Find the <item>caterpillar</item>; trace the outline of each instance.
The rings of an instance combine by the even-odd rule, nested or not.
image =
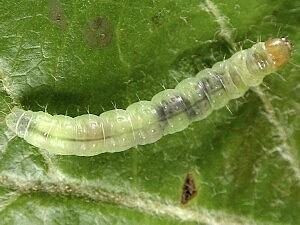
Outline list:
[[[105,112],[98,116],[90,114],[83,115],[73,118],[61,115],[53,116],[47,113],[27,111],[14,107],[11,113],[6,116],[6,123],[9,129],[32,145],[49,151],[56,154],[67,155],[90,156],[106,152],[116,152],[123,151],[135,146],[153,143],[165,135],[178,132],[188,127],[190,123],[204,119],[213,111],[226,105],[229,100],[238,98],[244,95],[249,88],[261,84],[265,76],[282,68],[288,61],[291,55],[292,47],[290,41],[285,38],[276,38],[254,44],[251,48],[239,51],[226,60],[217,63],[212,66],[199,72],[196,76],[182,80],[174,89],[167,89],[158,93],[149,101],[139,101],[128,106],[126,110],[116,109]]]

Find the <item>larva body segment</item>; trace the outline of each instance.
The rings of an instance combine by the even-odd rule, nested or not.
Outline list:
[[[143,145],[155,142],[165,135],[174,133],[185,129],[191,122],[203,119],[213,111],[226,105],[228,101],[242,96],[250,87],[259,85],[265,76],[277,70],[287,63],[292,49],[289,40],[277,38],[255,44],[252,48],[237,52],[231,58],[215,64],[212,68],[200,71],[195,77],[184,79],[173,89],[168,89],[158,93],[149,101],[140,101],[129,106],[126,110],[118,109],[107,111],[98,116],[89,114],[73,118],[66,116],[58,115],[52,116],[43,112],[35,112],[14,108],[6,118],[7,126],[19,136],[33,145],[50,151],[56,154],[89,156],[107,152],[114,152],[123,151],[137,145]]]
[[[209,100],[212,110],[215,110],[220,108],[226,105],[229,100],[228,95],[225,89],[224,80],[223,82],[224,76],[222,76],[217,72],[212,69],[206,69],[201,71],[200,71],[196,77],[200,79],[202,84],[201,85],[204,92],[207,96]]]
[[[126,110],[130,116],[131,120],[132,131],[134,135],[137,145],[142,145],[150,143],[153,143],[160,139],[164,134],[163,133],[163,129],[161,129],[161,122],[156,118],[159,118],[158,112],[155,108],[151,101],[140,101],[130,105]]]
[[[185,99],[189,99],[190,109],[189,108],[190,113],[189,113],[191,120],[191,121],[195,121],[200,120],[206,117],[212,110],[211,103],[210,105],[209,99],[202,86],[202,82],[199,82],[199,78],[194,77],[192,78],[188,78],[182,81],[177,85],[175,89],[177,89],[181,94],[187,98]]]
[[[189,105],[188,100],[184,98],[180,92],[175,89],[167,89],[160,92],[153,97],[151,101],[156,106],[158,113],[159,118],[163,132],[164,135],[174,133],[180,131],[184,129],[188,126],[190,122],[190,118],[189,111],[192,108],[187,105]]]

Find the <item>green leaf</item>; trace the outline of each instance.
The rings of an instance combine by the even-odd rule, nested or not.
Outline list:
[[[290,0],[239,0],[216,1],[208,0],[146,0],[84,1],[48,0],[13,1],[3,0],[0,9],[0,76],[2,82],[0,104],[0,224],[227,224],[300,224],[300,103],[299,49],[300,45],[300,6],[298,1]],[[268,77],[262,86],[248,92],[244,98],[232,101],[229,105],[232,114],[225,108],[215,112],[207,119],[193,124],[185,131],[166,136],[157,142],[118,153],[97,155],[93,157],[55,156],[32,146],[9,132],[3,119],[13,105],[36,111],[47,109],[49,113],[75,116],[87,113],[99,114],[115,107],[124,108],[140,99],[148,100],[164,88],[174,88],[179,80],[193,76],[200,70],[230,56],[236,50],[249,47],[256,41],[286,35],[293,41],[296,49],[289,65],[279,72]],[[193,177],[197,191],[196,196],[185,205],[181,204],[183,187],[188,174]]]

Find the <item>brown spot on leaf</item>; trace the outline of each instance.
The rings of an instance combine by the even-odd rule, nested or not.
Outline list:
[[[187,176],[186,176],[182,190],[181,203],[183,204],[187,204],[190,200],[196,196],[197,192],[197,190],[194,178],[193,178],[192,174],[187,174]]]
[[[63,6],[59,0],[48,0],[49,15],[49,19],[57,26],[62,29],[65,29],[67,26],[67,20],[65,16],[65,12],[64,11]]]
[[[89,46],[93,48],[102,48],[107,46],[112,42],[113,34],[113,30],[112,26],[109,21],[105,18],[100,16],[97,16],[90,21],[87,26],[85,34],[85,38],[88,45]]]

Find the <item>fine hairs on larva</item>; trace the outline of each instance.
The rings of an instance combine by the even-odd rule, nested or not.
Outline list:
[[[47,113],[27,111],[19,108],[13,108],[11,113],[6,116],[7,126],[20,137],[25,139],[28,143],[56,154],[67,155],[92,156],[106,152],[116,152],[123,151],[135,146],[149,144],[155,142],[165,135],[178,132],[188,127],[190,123],[204,119],[214,110],[224,107],[229,100],[238,98],[244,95],[249,88],[261,84],[265,76],[278,70],[288,63],[292,49],[291,43],[285,38],[275,38],[267,41],[254,44],[251,48],[239,51],[226,60],[214,64],[212,68],[202,70],[196,76],[182,80],[174,89],[167,89],[158,93],[149,101],[139,101],[128,106],[126,110],[116,109],[105,112],[99,116],[88,114],[73,118],[62,115],[53,116]]]

